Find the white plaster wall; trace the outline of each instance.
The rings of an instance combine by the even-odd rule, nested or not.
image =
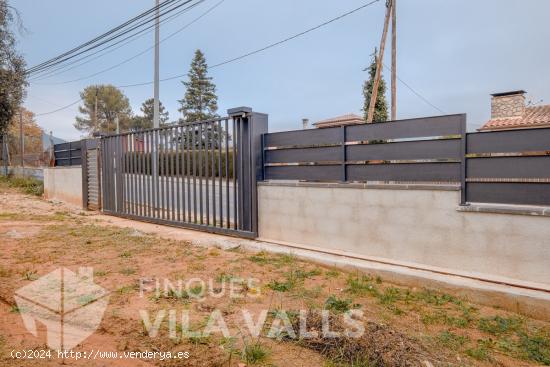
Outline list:
[[[502,214],[460,212],[456,210],[459,202],[460,191],[373,189],[355,188],[272,186],[259,185],[259,235],[261,239],[286,242],[348,252],[360,255],[390,260],[395,263],[414,264],[426,268],[433,267],[446,270],[455,274],[464,274],[490,279],[503,278],[550,285],[550,217]]]
[[[67,167],[44,168],[44,194],[45,198],[58,200],[80,206],[82,206],[82,170],[81,166],[73,166]]]

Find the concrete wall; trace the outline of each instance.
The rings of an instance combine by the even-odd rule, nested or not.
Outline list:
[[[67,167],[44,168],[44,194],[45,198],[58,200],[79,206],[82,206],[82,170],[81,166],[73,166]]]
[[[348,185],[284,184],[264,183],[259,186],[259,237],[265,240],[313,246],[317,248],[360,255],[379,261],[495,281],[550,289],[550,217],[539,211],[539,215],[519,215],[478,212],[465,212],[457,210],[460,191],[451,188],[389,189],[379,185],[372,188]]]

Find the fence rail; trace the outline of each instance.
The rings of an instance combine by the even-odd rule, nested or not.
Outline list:
[[[55,166],[67,166],[82,165],[82,153],[81,149],[82,145],[82,141],[78,141],[68,142],[54,145],[54,150]]]
[[[504,131],[471,133],[467,135],[467,145],[466,164],[467,176],[463,189],[465,193],[467,202],[502,203],[534,205],[550,205],[550,129],[525,129]]]
[[[289,180],[335,182],[452,182],[461,183],[461,204],[476,203],[494,203],[550,206],[550,128],[470,133],[466,134],[466,115],[444,116],[396,121],[387,123],[364,124],[338,127],[265,134],[263,138],[264,176],[266,180]]]
[[[451,115],[445,116],[395,121],[391,123],[364,124],[338,127],[266,134],[264,138],[264,177],[269,180],[286,180],[360,182],[368,181],[443,182],[460,182],[463,157],[463,141],[465,133],[465,115]]]

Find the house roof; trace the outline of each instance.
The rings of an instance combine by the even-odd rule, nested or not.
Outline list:
[[[360,124],[365,123],[365,120],[360,116],[352,113],[332,118],[319,121],[313,124],[314,126],[319,127],[329,127],[336,126],[349,125]]]
[[[544,105],[542,106],[527,107],[523,116],[518,117],[506,118],[491,119],[480,128],[479,131],[516,129],[521,128],[533,128],[550,127],[550,105]]]

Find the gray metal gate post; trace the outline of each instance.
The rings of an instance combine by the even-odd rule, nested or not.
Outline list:
[[[242,198],[242,208],[240,208],[240,218],[243,218],[242,225],[242,230],[258,234],[258,211],[257,182],[263,180],[263,158],[262,135],[268,132],[268,115],[260,113],[254,112],[248,107],[240,107],[227,110],[228,116],[233,118],[241,129],[240,134],[240,150],[239,155],[240,167],[237,168],[241,174],[237,175],[238,181],[239,192]]]

